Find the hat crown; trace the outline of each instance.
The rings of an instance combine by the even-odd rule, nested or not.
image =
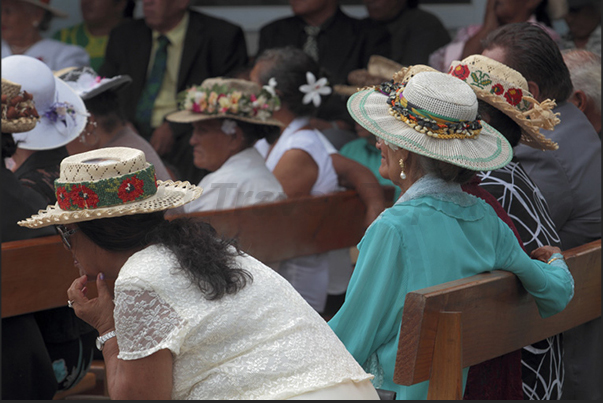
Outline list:
[[[239,91],[245,95],[249,95],[253,94],[257,96],[261,91],[260,86],[254,82],[238,79],[227,79],[220,77],[215,78],[209,78],[203,81],[200,87],[201,88],[209,90],[214,88],[217,86],[223,86],[228,92]]]
[[[34,96],[36,107],[41,114],[48,110],[56,100],[56,81],[51,69],[43,62],[32,57],[19,55],[15,55],[6,57],[2,59],[2,77],[14,82],[20,83],[22,91],[26,91]]]
[[[63,159],[60,166],[60,177],[58,181],[62,183],[92,182],[133,173],[147,168],[149,164],[146,161],[144,152],[137,149],[122,147],[107,147],[79,154],[76,154]]]
[[[476,119],[478,112],[478,103],[477,98],[473,90],[465,83],[453,77],[437,72],[425,71],[419,73],[410,79],[403,91],[403,96],[415,107],[426,110],[432,114],[436,114],[446,118],[461,121],[472,121]]]

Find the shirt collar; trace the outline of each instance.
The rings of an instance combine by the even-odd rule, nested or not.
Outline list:
[[[180,22],[171,30],[164,34],[172,45],[176,45],[184,42],[185,37],[188,24],[189,20],[189,12],[187,11],[184,15]],[[158,39],[161,34],[160,32],[153,30],[152,35],[154,43]]]

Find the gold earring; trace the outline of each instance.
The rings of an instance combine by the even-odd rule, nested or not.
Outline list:
[[[404,161],[405,160],[401,159],[399,161],[400,168],[401,166],[400,178],[403,180],[405,180],[407,176],[406,175],[404,171]]]

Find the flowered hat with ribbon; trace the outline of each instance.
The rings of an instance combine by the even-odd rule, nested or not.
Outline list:
[[[28,150],[47,150],[57,148],[67,144],[80,135],[86,124],[88,115],[83,100],[66,83],[55,77],[49,67],[38,59],[29,56],[19,55],[15,55],[2,58],[2,78],[21,84],[23,90],[33,95],[40,121],[31,131],[14,134],[13,136],[19,147]]]
[[[280,101],[274,90],[273,86],[267,85],[262,88],[250,81],[239,79],[233,79],[218,77],[204,80],[201,85],[192,87],[178,94],[180,110],[165,116],[168,121],[183,123],[190,123],[203,120],[222,118],[233,119],[258,124],[278,126],[283,124],[272,117],[273,111],[280,109]]]
[[[473,88],[478,98],[488,103],[503,112],[519,125],[522,131],[520,142],[537,149],[546,150],[556,150],[558,145],[544,136],[539,129],[553,130],[560,121],[552,109],[556,104],[554,100],[546,100],[540,103],[532,95],[529,91],[526,79],[517,71],[499,62],[482,55],[472,55],[461,61],[453,61],[449,70],[449,74],[466,82]]]
[[[135,214],[149,213],[177,207],[196,199],[201,195],[203,189],[188,182],[156,181],[154,165],[146,162],[144,151],[126,147],[108,147],[69,156],[62,161],[60,167],[60,176],[55,182],[57,203],[18,223],[22,226],[33,228]]]
[[[54,75],[62,80],[72,88],[83,100],[87,100],[107,91],[117,91],[127,86],[132,82],[132,78],[127,75],[119,75],[112,77],[102,77],[91,67],[86,66],[84,67],[73,67],[67,68],[54,72]]]
[[[2,133],[17,133],[30,131],[35,127],[39,120],[39,116],[35,107],[32,95],[24,91],[21,91],[21,86],[6,79],[2,78],[1,83],[1,127]]]
[[[480,120],[478,114],[478,103],[476,95],[469,85],[447,74],[435,71],[427,66],[417,65],[394,74],[394,79],[375,87],[361,90],[350,96],[347,105],[353,119],[376,136],[388,142],[415,153],[476,171],[486,171],[496,169],[506,165],[512,159],[512,149],[505,137],[486,123]]]

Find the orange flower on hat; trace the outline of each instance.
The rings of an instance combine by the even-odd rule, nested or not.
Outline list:
[[[118,197],[124,202],[134,201],[139,197],[144,194],[144,188],[143,190],[144,183],[143,181],[134,176],[123,181],[118,190]]]
[[[470,72],[468,66],[464,65],[458,65],[449,73],[456,77],[462,80],[464,80],[469,76]]]
[[[71,189],[70,196],[71,200],[74,205],[81,209],[95,208],[99,202],[99,197],[94,191],[83,185],[76,185]]]
[[[521,101],[523,98],[523,94],[521,89],[517,88],[512,88],[507,91],[504,95],[508,103],[514,106],[518,105]]]

